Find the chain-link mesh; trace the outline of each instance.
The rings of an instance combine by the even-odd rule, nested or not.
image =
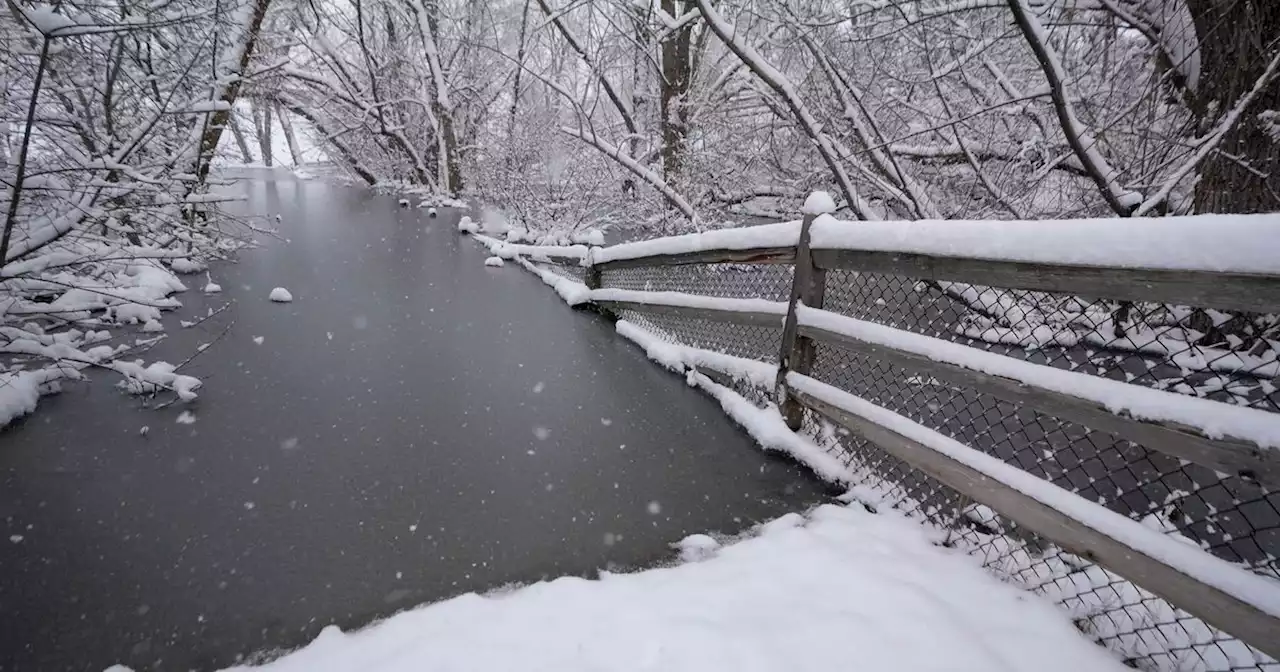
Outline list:
[[[673,291],[724,298],[760,298],[786,302],[790,296],[793,268],[789,265],[769,264],[765,265],[721,264],[717,265],[691,265],[633,268],[602,272],[601,287],[643,291]],[[781,343],[782,324],[780,319],[776,328],[735,324],[628,310],[621,313],[620,317],[682,344],[763,361],[776,361]]]
[[[1275,412],[1280,411],[1280,316],[1198,309],[1165,304],[1091,300],[1062,294],[1000,289],[952,283],[919,281],[896,276],[844,270],[828,271],[826,309],[862,319],[1036,362],[1156,388]]]
[[[758,298],[786,302],[790,296],[793,268],[790,264],[733,264],[691,265],[631,268],[602,272],[601,277],[602,287],[644,291],[673,291],[724,298]]]
[[[1126,663],[1139,669],[1169,671],[1198,670],[1257,670],[1277,672],[1280,666],[1236,639],[1212,627],[1127,580],[1055,545],[935,480],[878,447],[838,429],[811,412],[806,412],[804,430],[846,462],[860,485],[853,490],[854,498],[872,506],[887,504],[910,516],[947,531],[943,545],[959,548],[981,558],[994,573],[1063,606],[1083,633],[1122,655]]]
[[[533,262],[536,267],[543,270],[548,271],[565,278],[579,282],[584,282],[587,269],[579,264],[566,264],[539,262]]]
[[[1202,310],[1172,305],[1094,300],[1052,293],[1007,290],[836,269],[827,273],[825,308],[849,316],[1049,366],[1271,412],[1279,412],[1280,324],[1276,316]],[[1145,446],[843,348],[820,343],[811,375],[1158,530],[1177,536],[1223,559],[1261,574],[1280,578],[1280,494],[1259,483],[1178,460]],[[885,452],[807,412],[804,430],[851,466],[862,501],[890,505],[947,531],[947,542],[977,555],[1000,576],[1047,596],[1067,608],[1082,631],[1121,653],[1136,668],[1166,670],[1280,670],[1280,664],[1094,563],[1066,552]],[[602,287],[787,301],[791,287],[791,266],[725,264],[635,268],[603,272]],[[770,362],[777,361],[782,329],[751,327],[630,310],[619,315],[668,341]],[[740,393],[761,404],[770,402],[771,391],[734,386]]]
[[[831,271],[827,279],[825,308],[854,317],[1054,367],[1276,412],[1276,321],[1274,317],[1204,311],[1157,304],[1127,304],[1059,295],[930,282],[851,271]],[[836,346],[819,345],[812,375],[1158,530],[1177,535],[1219,557],[1265,575],[1280,576],[1280,495],[1264,485],[1178,460],[1144,446]],[[886,501],[957,533],[956,542],[976,553],[1001,574],[1068,606],[1084,631],[1123,653],[1132,664],[1146,669],[1280,670],[1275,662],[1091,562],[1066,553],[862,441],[838,435],[827,443],[872,483],[883,484]],[[819,431],[821,425],[811,418],[810,431]]]

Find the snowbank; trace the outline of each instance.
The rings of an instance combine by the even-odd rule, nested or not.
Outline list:
[[[366,630],[347,634],[330,625],[308,646],[260,668],[269,672],[456,670],[652,670],[692,672],[766,670],[823,671],[847,669],[854,660],[858,669],[910,672],[920,670],[986,671],[1010,670],[1119,672],[1126,669],[1104,650],[1086,641],[1051,605],[988,576],[971,559],[935,546],[925,529],[892,513],[872,514],[859,507],[823,505],[804,517],[792,514],[759,528],[759,535],[718,548],[707,546],[702,561],[630,574],[604,574],[597,580],[562,578],[484,597],[473,593],[399,614]]]
[[[583,245],[557,246],[531,245],[514,243],[471,231],[463,231],[472,233],[475,239],[489,249],[492,254],[506,260],[514,259],[518,256],[528,257],[533,261],[539,261],[546,262],[554,259],[583,262],[588,258],[589,248]]]
[[[14,420],[35,410],[40,396],[59,391],[58,381],[67,377],[80,378],[76,371],[64,368],[51,368],[37,371],[24,371],[0,373],[0,429]]]
[[[618,333],[643,348],[649,358],[674,372],[685,374],[689,385],[703,389],[720,403],[723,410],[765,449],[785,453],[808,467],[825,480],[835,483],[850,482],[850,473],[843,463],[808,439],[790,430],[774,404],[761,408],[734,391],[697,372],[696,367],[704,367],[726,373],[735,379],[768,389],[776,383],[777,369],[774,365],[667,342],[638,326],[620,319],[616,326]]]
[[[591,291],[582,283],[558,275],[552,272],[539,268],[521,257],[515,257],[516,261],[522,266],[539,277],[546,284],[554,288],[564,301],[571,306],[576,306],[589,302]]]

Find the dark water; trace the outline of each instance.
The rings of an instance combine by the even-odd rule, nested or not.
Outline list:
[[[651,564],[671,557],[669,544],[697,531],[737,532],[759,521],[824,500],[826,489],[800,468],[764,453],[708,399],[649,362],[600,316],[572,311],[534,277],[517,267],[485,269],[480,246],[455,234],[456,212],[429,220],[423,210],[397,208],[396,199],[332,185],[283,178],[246,183],[252,213],[284,216],[278,225],[288,244],[271,241],[212,271],[225,292],[211,299],[198,294],[205,278],[189,276],[184,309],[166,317],[170,338],[146,357],[181,362],[233,321],[229,333],[185,369],[207,381],[197,403],[154,411],[114,390],[109,374],[42,401],[39,411],[0,433],[0,670],[98,670],[117,662],[139,669],[209,669],[260,650],[301,645],[331,622],[348,629],[426,601],[514,582]],[[177,324],[230,301],[232,307],[199,327],[181,330]],[[296,302],[274,305],[265,297],[277,285],[291,289]],[[176,422],[183,410],[195,412],[194,424]]]

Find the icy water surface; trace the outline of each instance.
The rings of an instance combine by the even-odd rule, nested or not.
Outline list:
[[[270,241],[212,270],[222,295],[202,297],[203,276],[186,276],[185,308],[165,316],[170,339],[147,356],[180,362],[234,321],[224,338],[191,362],[188,372],[207,382],[196,404],[152,410],[110,388],[110,375],[43,400],[38,411],[0,434],[0,670],[100,670],[116,662],[143,669],[209,669],[265,649],[303,645],[331,622],[349,629],[426,601],[554,576],[649,565],[673,557],[668,545],[695,531],[737,532],[756,522],[824,500],[829,491],[800,468],[764,453],[706,397],[650,362],[599,316],[570,310],[534,276],[515,266],[486,268],[480,246],[455,234],[456,212],[435,218],[364,190],[284,177],[247,182],[248,210],[265,216],[290,243]],[[177,323],[229,302],[233,306],[197,328],[182,330]],[[266,296],[275,285],[290,289],[294,303],[270,303]],[[177,422],[183,410],[194,414],[194,423]]]

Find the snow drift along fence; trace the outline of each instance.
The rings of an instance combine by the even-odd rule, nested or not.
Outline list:
[[[1053,223],[846,223],[808,214],[801,222],[673,237],[567,254],[505,250],[542,261],[574,287],[556,287],[571,303],[588,302],[671,342],[721,355],[699,357],[694,368],[760,404],[776,403],[789,426],[811,437],[848,466],[867,505],[889,504],[947,529],[946,542],[979,555],[991,569],[1067,606],[1083,630],[1143,669],[1279,670],[1280,648],[1280,402],[1280,275],[1276,270],[1280,222],[1274,217],[1199,218]],[[744,376],[734,357],[774,364],[778,374],[762,388],[760,376]],[[1231,252],[1240,240],[1262,241],[1258,248]]]

